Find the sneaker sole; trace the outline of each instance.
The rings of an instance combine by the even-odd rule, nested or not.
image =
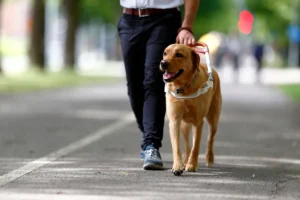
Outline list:
[[[143,167],[145,170],[162,170],[163,168],[163,166],[157,165],[153,163],[146,163],[148,164],[144,164]]]

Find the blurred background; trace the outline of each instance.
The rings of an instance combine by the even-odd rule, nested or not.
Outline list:
[[[1,72],[2,76],[14,75],[38,69],[45,72],[67,71],[83,75],[124,77],[124,72],[120,47],[116,26],[121,13],[121,8],[118,1],[75,0],[1,0],[1,21],[0,30]],[[224,82],[279,84],[294,84],[300,82],[300,74],[299,70],[300,62],[300,31],[299,27],[300,21],[299,11],[300,7],[299,0],[289,0],[281,1],[266,0],[262,1],[258,0],[201,0],[200,6],[194,26],[194,31],[196,39],[207,43],[210,48],[213,66],[222,72]],[[9,90],[13,90],[11,85]]]
[[[206,42],[209,46],[212,65],[219,73],[221,80],[223,106],[219,128],[215,143],[216,165],[211,170],[205,167],[204,158],[208,126],[204,127],[203,139],[201,143],[199,172],[190,174],[180,181],[176,178],[171,178],[171,172],[144,172],[139,156],[141,135],[136,125],[128,99],[120,43],[116,26],[122,11],[119,0],[0,0],[1,9],[0,18],[0,199],[34,199],[35,194],[43,195],[40,199],[58,199],[57,195],[66,199],[79,199],[79,194],[83,195],[81,199],[100,199],[89,195],[101,195],[126,197],[139,196],[152,198],[161,195],[170,199],[182,199],[195,194],[212,199],[299,199],[300,174],[299,170],[300,162],[300,123],[299,119],[300,99],[300,0],[201,0],[194,26],[196,40]],[[161,152],[167,171],[172,168],[172,155],[167,123]]]

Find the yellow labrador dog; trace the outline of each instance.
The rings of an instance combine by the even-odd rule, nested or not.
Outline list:
[[[216,134],[222,107],[222,99],[219,76],[215,70],[205,65],[200,64],[200,57],[193,47],[181,44],[170,44],[165,50],[163,54],[163,59],[160,64],[160,70],[164,72],[163,77],[165,84],[167,111],[167,115],[169,119],[169,127],[173,156],[173,162],[172,173],[177,176],[182,174],[184,170],[192,172],[197,171],[198,162],[198,158],[201,140],[204,118],[206,118],[209,125],[209,133],[207,141],[206,158],[206,163],[207,167],[211,167],[214,162],[214,152],[213,147],[215,134]],[[184,139],[185,147],[184,160],[182,157],[180,146],[180,132],[182,132]],[[189,135],[191,128],[193,132],[193,143],[191,149],[189,142]],[[208,50],[207,46],[202,44]]]

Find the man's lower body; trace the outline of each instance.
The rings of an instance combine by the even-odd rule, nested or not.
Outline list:
[[[238,71],[239,67],[239,55],[237,54],[233,54],[232,56],[233,66],[235,71]]]
[[[216,54],[215,62],[215,66],[218,70],[219,69],[221,68],[221,64],[223,60],[225,53],[223,49],[219,49]]]
[[[128,94],[133,112],[136,118],[137,125],[143,134],[141,143],[142,157],[144,160],[144,169],[162,169],[163,165],[159,151],[163,137],[164,121],[166,109],[165,102],[164,83],[162,79],[162,73],[159,69],[159,64],[162,58],[163,52],[166,47],[176,41],[177,31],[181,25],[181,16],[178,10],[175,9],[162,13],[141,17],[135,15],[123,13],[118,23],[118,30],[120,39],[126,74],[127,86]]]
[[[260,84],[261,83],[260,74],[261,76],[262,64],[262,57],[256,56],[258,57],[255,57],[257,63],[256,74],[256,83]]]
[[[233,83],[239,83],[239,56],[241,56],[236,53],[231,53],[231,58],[233,66]]]

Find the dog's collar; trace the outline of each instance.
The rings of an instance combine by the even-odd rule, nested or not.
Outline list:
[[[198,70],[196,70],[196,72],[192,79],[184,86],[176,89],[176,93],[178,94],[182,93],[183,94],[184,93],[184,89],[190,85],[191,83],[192,85],[192,82],[197,78],[198,72],[197,74]]]

